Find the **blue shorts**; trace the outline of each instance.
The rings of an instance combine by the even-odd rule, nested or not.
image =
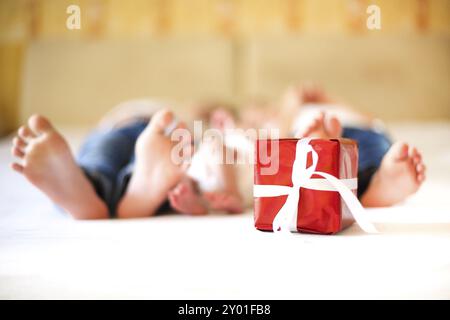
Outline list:
[[[134,151],[136,142],[139,136],[148,124],[148,120],[140,120],[123,127],[107,130],[100,130],[92,132],[87,138],[80,150],[77,159],[78,164],[94,187],[98,195],[105,203],[108,207],[111,218],[116,215],[116,208],[125,191],[133,172],[135,157]],[[161,210],[168,209],[168,204],[164,203]]]
[[[361,197],[367,189],[374,173],[375,173],[380,166],[383,158],[393,143],[386,134],[380,131],[373,129],[350,127],[343,127],[343,137],[355,140],[358,144],[359,153],[358,170],[358,197]]]

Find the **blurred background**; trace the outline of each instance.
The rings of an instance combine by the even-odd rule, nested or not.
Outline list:
[[[388,121],[413,120],[445,121],[450,119],[450,0],[175,0],[0,0],[0,134],[11,132],[30,114],[40,112],[61,125],[90,126],[104,113],[123,100],[146,97],[170,98],[182,102],[204,99],[221,99],[238,105],[253,97],[277,99],[287,85],[307,80],[315,81],[361,110],[370,112]],[[381,8],[381,30],[369,30],[366,26],[367,8],[372,3]],[[81,28],[77,30],[66,29],[67,6],[77,4],[81,10]],[[180,103],[178,112],[190,112]]]

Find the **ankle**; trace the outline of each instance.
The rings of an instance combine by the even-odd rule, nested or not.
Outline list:
[[[146,217],[153,216],[161,205],[165,199],[165,195],[160,192],[154,192],[144,191],[141,189],[134,187],[130,185],[130,188],[126,192],[119,204],[117,208],[117,218],[133,218]]]
[[[77,206],[72,210],[68,210],[72,217],[77,220],[94,220],[105,219],[109,218],[109,214],[107,206],[101,200],[97,199],[96,203],[89,203],[89,205],[84,208]]]

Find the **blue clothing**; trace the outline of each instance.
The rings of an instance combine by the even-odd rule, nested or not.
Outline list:
[[[384,156],[389,149],[392,143],[388,137],[384,133],[370,129],[362,129],[358,128],[344,127],[343,130],[343,137],[355,140],[358,144],[359,154],[359,161],[358,165],[360,170],[365,170],[371,167],[379,167]]]
[[[91,182],[100,198],[107,204],[111,216],[115,216],[116,207],[120,199],[123,195],[132,173],[135,159],[134,150],[137,139],[147,125],[148,121],[139,120],[127,126],[115,129],[94,131],[90,134],[81,148],[77,160],[78,164]]]
[[[349,127],[343,127],[343,137],[355,140],[358,144],[359,155],[358,168],[358,197],[362,196],[368,187],[373,175],[379,167],[384,156],[387,152],[392,144],[391,140],[389,138],[385,133],[372,129]]]

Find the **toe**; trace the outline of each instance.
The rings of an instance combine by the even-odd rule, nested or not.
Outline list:
[[[38,115],[34,115],[29,118],[28,123],[29,127],[34,133],[39,135],[40,134],[44,133],[52,129],[52,125],[48,119],[42,116]]]
[[[393,145],[392,146],[389,151],[389,154],[394,157],[395,160],[405,160],[408,158],[408,154],[409,148],[408,144],[404,142],[398,142]]]
[[[23,173],[24,167],[21,165],[17,163],[12,163],[11,166],[11,168],[17,172],[22,173]]]
[[[426,165],[421,162],[417,163],[419,164],[415,164],[416,176],[417,181],[418,183],[422,183],[425,179]]]
[[[315,130],[319,129],[319,128],[321,125],[323,121],[323,118],[319,115],[314,121],[311,126],[310,130]]]
[[[149,125],[149,128],[155,132],[162,134],[169,125],[174,121],[175,117],[173,113],[170,110],[166,109],[162,109],[157,112],[153,115]]]
[[[313,133],[315,131],[319,129],[323,120],[324,119],[320,116],[322,115],[318,115],[313,121],[309,127],[308,126],[308,130],[307,135],[309,135]]]
[[[177,132],[177,135],[180,135],[183,140],[183,143],[188,144],[192,144],[193,140],[192,138],[192,134],[187,127],[186,123],[181,121],[178,121],[174,120],[177,121],[172,123],[176,125],[174,125],[171,129],[171,124],[166,128],[171,131],[179,130],[181,130]]]
[[[35,135],[30,129],[28,126],[24,125],[25,126],[21,126],[18,130],[18,136],[22,138],[24,140],[31,139],[35,137]]]
[[[417,172],[421,172],[425,171],[425,165],[422,163],[420,163],[416,165],[416,170]]]
[[[19,158],[23,158],[25,155],[25,154],[22,150],[17,147],[13,146],[15,147],[12,147],[11,151],[12,155]]]
[[[174,130],[177,129],[181,129],[188,130],[186,123],[182,121],[178,121],[180,122],[177,122],[174,128]]]
[[[320,111],[316,119],[318,122],[318,124],[324,123],[323,122],[325,118],[325,113],[324,111]]]
[[[418,151],[416,147],[410,147],[409,150],[409,156],[414,160],[412,161],[416,162],[420,161],[421,157],[421,155]]]
[[[417,180],[420,184],[421,183],[425,180],[425,174],[423,173],[419,173],[417,176]]]
[[[13,140],[13,146],[18,148],[22,150],[24,150],[27,145],[26,141],[20,137],[19,136],[15,136]]]
[[[335,116],[331,116],[326,123],[325,129],[327,134],[330,138],[337,138],[341,136],[342,134],[342,128],[340,122]]]

